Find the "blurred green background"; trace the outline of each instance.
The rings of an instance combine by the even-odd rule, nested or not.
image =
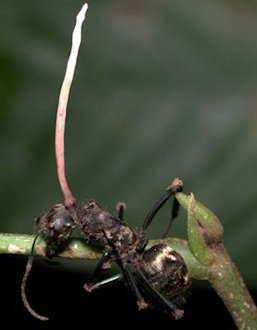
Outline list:
[[[225,229],[225,244],[249,285],[256,288],[257,266],[256,260],[257,242],[257,6],[257,1],[171,0],[115,0],[91,1],[84,29],[81,49],[70,100],[66,136],[67,173],[74,195],[81,201],[93,198],[112,211],[118,201],[127,201],[126,219],[134,227],[139,227],[149,209],[162,194],[166,186],[176,177],[183,179],[186,192],[194,192],[197,198],[214,211],[221,219]],[[0,6],[0,135],[1,160],[0,183],[1,209],[0,232],[32,233],[33,219],[62,198],[57,181],[54,154],[54,134],[55,114],[60,86],[63,78],[70,46],[70,39],[76,15],[83,1],[68,1],[2,0]],[[158,238],[164,231],[170,208],[166,205],[150,230],[150,238]],[[186,237],[186,213],[182,212],[171,235]]]

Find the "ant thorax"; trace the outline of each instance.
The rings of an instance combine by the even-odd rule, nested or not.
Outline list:
[[[109,252],[117,255],[124,262],[132,262],[136,258],[140,249],[145,246],[146,238],[145,233],[140,231],[138,232],[134,230],[124,223],[118,218],[111,214],[100,206],[94,201],[83,204],[78,210],[77,216],[80,221],[79,227],[81,231],[81,235],[85,238],[88,243],[103,247]]]

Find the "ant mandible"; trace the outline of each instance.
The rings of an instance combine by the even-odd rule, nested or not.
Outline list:
[[[81,36],[81,28],[87,9],[86,3],[77,16],[77,23],[74,29],[72,46],[65,76],[61,90],[57,112],[55,150],[56,154],[58,178],[64,197],[64,204],[56,204],[48,212],[37,219],[37,233],[33,242],[25,273],[22,281],[21,290],[22,299],[26,308],[35,317],[41,320],[49,320],[44,316],[40,315],[29,305],[25,291],[27,279],[32,266],[34,246],[38,237],[42,237],[46,243],[45,253],[48,258],[54,257],[65,248],[74,229],[78,228],[82,236],[89,244],[100,247],[104,250],[102,255],[84,288],[89,292],[106,284],[123,278],[127,283],[136,297],[139,309],[144,309],[152,305],[157,305],[167,311],[171,311],[176,320],[183,316],[183,310],[179,308],[185,301],[185,296],[188,286],[188,271],[184,260],[177,252],[167,245],[162,243],[153,245],[150,249],[145,249],[148,242],[146,231],[157,213],[172,196],[174,199],[168,231],[178,213],[179,204],[175,197],[176,192],[182,191],[183,185],[181,180],[175,179],[163,195],[148,213],[140,230],[135,230],[129,227],[124,221],[124,210],[126,206],[122,203],[118,203],[116,215],[112,215],[93,200],[78,206],[69,188],[65,174],[64,149],[64,135],[66,108],[72,79],[74,72]],[[121,273],[103,281],[98,281],[102,271],[110,267],[113,259],[121,269]]]

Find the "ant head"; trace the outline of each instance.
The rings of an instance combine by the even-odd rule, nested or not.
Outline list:
[[[53,257],[64,248],[72,232],[75,227],[75,223],[71,215],[66,207],[62,204],[56,204],[45,214],[40,217],[36,219],[37,233],[33,242],[31,249],[31,253],[26,266],[26,270],[23,277],[21,287],[21,296],[24,304],[27,309],[33,316],[42,321],[48,320],[48,318],[37,313],[30,305],[27,299],[25,288],[26,288],[27,279],[32,268],[34,248],[36,243],[36,241],[39,236],[43,237],[46,243],[46,254],[49,258]]]
[[[66,244],[68,239],[72,233],[72,232],[75,227],[75,222],[72,216],[67,208],[62,204],[56,204],[44,215],[37,219],[37,227],[38,231],[43,238],[46,242],[46,255],[50,258],[54,256],[63,249]]]

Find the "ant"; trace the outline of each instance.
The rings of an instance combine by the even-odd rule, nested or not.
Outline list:
[[[175,179],[167,189],[165,193],[157,202],[148,213],[140,229],[135,231],[124,222],[125,203],[119,203],[116,208],[116,215],[111,214],[94,201],[89,202],[78,205],[69,188],[65,174],[64,149],[64,135],[66,108],[71,83],[75,67],[77,54],[80,43],[81,26],[83,22],[87,8],[85,3],[77,17],[77,22],[73,34],[73,42],[65,76],[61,90],[57,112],[55,150],[56,154],[58,179],[64,196],[64,204],[56,204],[45,214],[36,220],[37,232],[31,248],[31,253],[27,263],[26,270],[22,281],[21,290],[22,299],[27,310],[35,317],[43,321],[48,320],[45,316],[40,315],[32,309],[28,302],[25,291],[27,279],[32,267],[34,248],[38,237],[44,238],[46,245],[45,253],[48,258],[53,258],[67,246],[70,237],[74,229],[78,228],[85,241],[91,245],[101,247],[104,252],[84,287],[89,292],[111,282],[124,279],[136,297],[138,309],[144,309],[156,304],[166,311],[171,311],[175,319],[181,318],[184,312],[180,307],[185,301],[185,296],[188,286],[188,270],[182,257],[168,245],[161,243],[153,245],[150,249],[146,249],[148,241],[146,231],[157,213],[170,198],[174,197],[173,205],[168,229],[165,234],[166,235],[179,212],[179,204],[175,197],[176,193],[182,191],[183,185],[181,180]],[[121,273],[103,281],[98,281],[102,271],[111,267],[112,260],[116,262],[121,269]],[[73,61],[73,67],[70,66]]]
[[[171,311],[176,320],[183,316],[183,311],[177,307],[185,303],[185,294],[188,288],[188,270],[182,257],[168,245],[161,243],[153,245],[150,249],[146,250],[146,246],[148,242],[146,231],[157,213],[170,197],[182,190],[182,180],[175,179],[158,202],[153,207],[147,215],[140,230],[136,231],[128,226],[124,221],[124,203],[119,203],[116,208],[118,213],[114,216],[93,201],[75,206],[70,210],[62,204],[56,204],[45,214],[37,219],[37,233],[32,246],[32,251],[22,283],[22,296],[25,306],[33,316],[41,320],[45,320],[49,318],[37,314],[30,306],[26,298],[25,289],[26,282],[32,263],[33,250],[38,236],[42,237],[46,243],[46,256],[51,259],[64,249],[74,229],[79,228],[82,236],[89,244],[103,248],[103,253],[88,281],[84,286],[85,290],[89,292],[111,282],[124,278],[136,297],[139,309],[145,309],[152,303],[167,311]],[[113,260],[118,264],[122,273],[105,280],[97,282],[102,271],[110,268]],[[174,199],[170,225],[178,214],[179,205],[176,199]],[[145,301],[149,299],[150,303]]]

